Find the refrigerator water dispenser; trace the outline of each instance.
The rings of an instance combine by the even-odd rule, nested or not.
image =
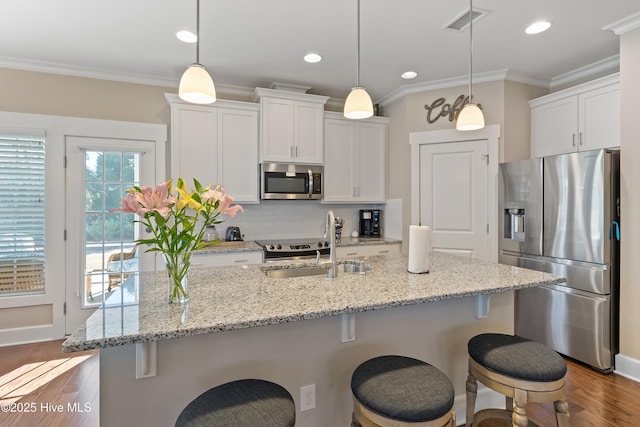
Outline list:
[[[504,209],[505,220],[504,218],[504,238],[514,240],[525,241],[525,209],[517,208]]]

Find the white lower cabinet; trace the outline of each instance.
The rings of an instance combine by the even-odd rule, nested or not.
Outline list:
[[[386,147],[388,118],[375,117],[371,119],[354,121],[342,118],[337,114],[325,113],[325,157],[323,202],[370,203],[376,203],[385,202],[386,192]]]
[[[258,168],[258,104],[219,100],[211,106],[196,105],[182,102],[176,95],[166,94],[171,105],[171,176],[175,179],[179,177],[184,179],[188,187],[192,186],[193,178],[198,179],[202,185],[222,185],[228,194],[235,198],[235,202],[252,203],[259,203]]]
[[[197,253],[193,255],[191,265],[194,267],[217,267],[237,265],[241,265],[262,264],[263,260],[263,251],[256,251],[254,252],[239,252],[217,253],[213,253],[209,252],[205,253]]]
[[[361,245],[337,247],[336,250],[336,256],[339,258],[357,257],[378,255],[399,254],[401,251],[401,244],[373,244],[371,245]]]

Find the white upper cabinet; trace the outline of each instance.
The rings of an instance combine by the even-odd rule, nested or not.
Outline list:
[[[603,148],[618,147],[620,143],[620,101],[619,74],[615,74],[597,80],[535,99],[529,102],[531,109],[531,120],[532,138],[531,143],[532,157],[538,157]]]
[[[324,105],[329,97],[269,89],[257,88],[254,96],[260,100],[260,162],[275,162],[309,164],[323,164],[323,131]]]
[[[334,113],[326,113],[325,124],[325,155],[324,178],[324,202],[375,203],[385,202],[386,192],[386,148],[388,119],[379,117],[363,120],[352,120],[341,118],[342,114]]]
[[[259,105],[252,103],[218,100],[215,104],[204,106],[182,102],[175,94],[165,94],[171,105],[171,173],[172,179],[183,178],[190,188],[193,184],[194,177],[203,185],[209,184],[213,185],[220,184],[237,202],[252,203],[259,203],[258,176],[258,117]]]

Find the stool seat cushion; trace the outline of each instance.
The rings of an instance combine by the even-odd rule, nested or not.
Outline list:
[[[566,363],[560,355],[550,348],[544,345],[521,337],[502,334],[489,333],[478,335],[469,340],[468,345],[469,356],[480,365],[494,372],[513,378],[529,381],[551,382],[561,379],[566,375],[567,369]]]
[[[223,384],[208,390],[189,403],[181,413],[176,422],[176,427],[197,426],[263,426],[278,427],[295,426],[295,404],[289,392],[280,385],[265,380],[253,379],[244,379]]]
[[[371,359],[358,366],[352,375],[351,386],[354,397],[367,408],[385,417],[395,420],[409,422],[423,422],[433,420],[443,416],[452,409],[454,400],[454,389],[448,377],[438,369],[420,360],[402,356],[387,355]]]

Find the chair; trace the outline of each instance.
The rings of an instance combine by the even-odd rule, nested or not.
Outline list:
[[[388,427],[392,426],[433,427],[456,426],[453,408],[454,398],[454,387],[444,373],[425,362],[404,356],[386,355],[367,360],[355,369],[351,381],[354,404],[351,427]]]
[[[511,420],[513,426],[525,427],[531,424],[538,425],[534,421],[528,419],[525,407],[528,402],[554,402],[557,426],[569,427],[569,415],[568,406],[565,396],[565,378],[567,367],[563,358],[550,348],[538,343],[517,336],[489,333],[475,336],[468,342],[469,362],[469,373],[466,385],[467,406],[466,411],[466,427],[477,425],[485,419],[496,418]],[[475,404],[477,393],[477,381],[506,397],[506,409],[485,409],[475,413]]]
[[[118,252],[113,254],[109,256],[107,263],[107,271],[117,271],[117,273],[109,273],[108,276],[109,280],[108,285],[108,291],[111,291],[112,287],[120,285],[122,281],[125,281],[128,277],[128,273],[122,273],[123,268],[125,260],[129,260],[134,258],[137,250],[138,245],[136,243],[129,252]],[[119,267],[116,269],[111,269],[112,264]]]
[[[180,414],[175,424],[176,427],[202,427],[206,426],[221,427],[252,426],[277,427],[294,427],[296,414],[294,401],[289,392],[281,386],[272,382],[258,379],[242,379],[217,386],[203,393],[188,404]]]

